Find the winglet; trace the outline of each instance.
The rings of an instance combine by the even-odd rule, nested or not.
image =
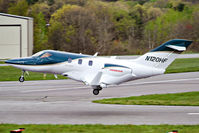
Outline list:
[[[97,56],[98,54],[98,52],[97,52],[92,56]]]

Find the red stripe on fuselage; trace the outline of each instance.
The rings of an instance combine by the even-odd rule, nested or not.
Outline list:
[[[122,70],[110,69],[109,68],[110,71],[119,72],[124,72]]]

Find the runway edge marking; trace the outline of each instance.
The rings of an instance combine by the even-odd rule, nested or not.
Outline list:
[[[186,113],[189,115],[199,115],[199,113]]]
[[[165,83],[172,82],[185,81],[195,80],[199,80],[199,78],[192,78],[190,79],[182,79],[170,80],[158,81],[144,82],[135,83],[129,84],[125,84],[122,86],[129,85],[138,85],[147,84],[160,83]]]

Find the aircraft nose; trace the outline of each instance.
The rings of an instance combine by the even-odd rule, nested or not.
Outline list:
[[[6,60],[5,63],[10,64],[24,64],[24,61],[21,59],[9,59],[11,60]]]
[[[12,59],[5,61],[5,63],[10,64],[15,64],[18,65],[16,64],[21,65],[35,65],[37,60],[38,59],[30,57],[26,57],[24,58]]]

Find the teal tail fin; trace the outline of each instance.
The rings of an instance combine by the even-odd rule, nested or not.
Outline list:
[[[153,67],[161,69],[165,69],[175,60],[177,56],[188,48],[188,46],[193,42],[189,40],[179,39],[174,39],[169,41],[165,43],[164,43],[156,48],[145,54],[137,59],[136,60],[137,63],[151,67]]]

